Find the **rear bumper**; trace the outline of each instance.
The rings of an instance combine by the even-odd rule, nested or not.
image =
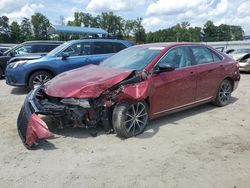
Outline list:
[[[53,136],[53,133],[50,132],[46,124],[37,114],[39,111],[38,107],[36,106],[36,102],[34,99],[34,94],[35,96],[37,90],[32,90],[27,96],[19,114],[17,121],[17,129],[20,137],[24,145],[28,148],[30,148],[34,145],[36,145],[36,141],[39,140],[48,138]]]

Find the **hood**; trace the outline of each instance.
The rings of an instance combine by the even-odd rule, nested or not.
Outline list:
[[[49,82],[45,84],[45,93],[50,96],[64,98],[95,98],[100,96],[104,91],[125,79],[132,73],[132,70],[121,70],[103,67],[95,65],[87,65],[87,66],[63,73],[57,76]]]
[[[23,60],[34,60],[39,59],[43,56],[39,55],[31,55],[33,56],[29,56],[15,57],[11,58],[8,63],[10,63]]]

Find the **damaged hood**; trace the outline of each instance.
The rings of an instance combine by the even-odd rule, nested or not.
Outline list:
[[[64,98],[95,98],[100,96],[104,91],[125,79],[132,73],[132,70],[121,70],[109,68],[93,65],[89,65],[81,68],[66,72],[59,75],[50,81],[46,83],[45,88],[45,93],[50,96]]]

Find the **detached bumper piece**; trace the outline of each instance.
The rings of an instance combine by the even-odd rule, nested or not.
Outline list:
[[[37,145],[37,141],[40,140],[48,138],[54,136],[54,134],[49,131],[47,126],[45,122],[36,114],[37,110],[38,110],[34,104],[33,97],[36,91],[32,91],[26,98],[25,102],[19,114],[17,122],[17,127],[19,135],[23,143],[28,149],[32,148],[32,146]]]

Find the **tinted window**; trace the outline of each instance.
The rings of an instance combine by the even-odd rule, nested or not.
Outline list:
[[[221,61],[219,60],[223,59],[216,54],[207,48],[202,46],[195,46],[191,47],[195,60],[197,64],[204,64],[214,62]]]
[[[126,48],[127,47],[123,44],[119,43],[112,43],[114,44],[115,52],[118,52]]]
[[[54,45],[34,45],[33,48],[33,53],[47,53],[54,49],[54,48],[58,46]]]
[[[70,56],[76,56],[87,55],[91,54],[91,47],[90,43],[77,43],[79,44],[74,44],[64,50],[63,52],[69,53]]]
[[[32,46],[28,45],[24,45],[26,46],[22,46],[18,48],[15,50],[14,49],[15,54],[22,54],[33,53],[32,50]]]
[[[167,52],[167,54],[159,61],[161,62],[165,62],[171,65],[176,68],[187,67],[187,66],[191,66],[191,58],[189,54],[189,48],[187,47],[176,47],[178,48],[174,48]]]
[[[111,42],[94,42],[94,54],[101,54],[114,53],[113,46]]]

